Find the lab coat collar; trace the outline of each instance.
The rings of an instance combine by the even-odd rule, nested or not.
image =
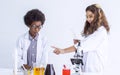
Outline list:
[[[29,35],[30,37],[29,32],[30,31],[26,32],[26,34],[24,36],[25,39],[29,39],[30,38]],[[39,34],[39,32],[35,38],[36,40],[38,38]]]
[[[39,34],[40,33],[36,34],[35,38],[31,38],[33,37],[29,34],[29,40],[33,40],[33,39],[37,41]]]

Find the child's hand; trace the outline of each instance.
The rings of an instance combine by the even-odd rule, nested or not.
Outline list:
[[[62,49],[52,46],[53,49],[54,47],[54,51],[53,52],[58,55],[59,54],[63,54],[64,53],[64,49]]]

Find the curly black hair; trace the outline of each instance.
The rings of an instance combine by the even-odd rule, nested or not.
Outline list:
[[[33,10],[28,11],[24,17],[24,22],[28,27],[35,21],[41,21],[42,25],[43,25],[45,20],[45,16],[40,10],[36,9],[31,9]]]

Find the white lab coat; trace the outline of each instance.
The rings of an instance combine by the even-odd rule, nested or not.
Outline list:
[[[17,68],[19,69],[23,64],[27,64],[27,51],[30,44],[29,36],[29,32],[28,32],[23,35],[18,39],[16,48],[17,52]],[[48,52],[50,48],[48,44],[48,42],[45,36],[41,33],[39,33],[37,44],[37,49],[36,62],[37,64],[41,64],[45,66],[46,66],[46,65],[48,61]]]
[[[106,29],[102,26],[100,27],[99,27],[97,31],[96,31],[92,34],[85,38],[82,39],[82,41],[80,37],[79,41],[80,39],[81,41],[81,48],[83,51],[83,59],[84,65],[83,72],[102,72],[104,71],[105,63],[107,59],[107,49],[108,45],[107,47],[108,43],[108,38]],[[75,46],[77,49],[77,44]]]

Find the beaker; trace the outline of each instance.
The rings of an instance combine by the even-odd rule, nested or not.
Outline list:
[[[33,66],[33,75],[44,75],[45,68],[42,66],[36,63],[34,63]]]

